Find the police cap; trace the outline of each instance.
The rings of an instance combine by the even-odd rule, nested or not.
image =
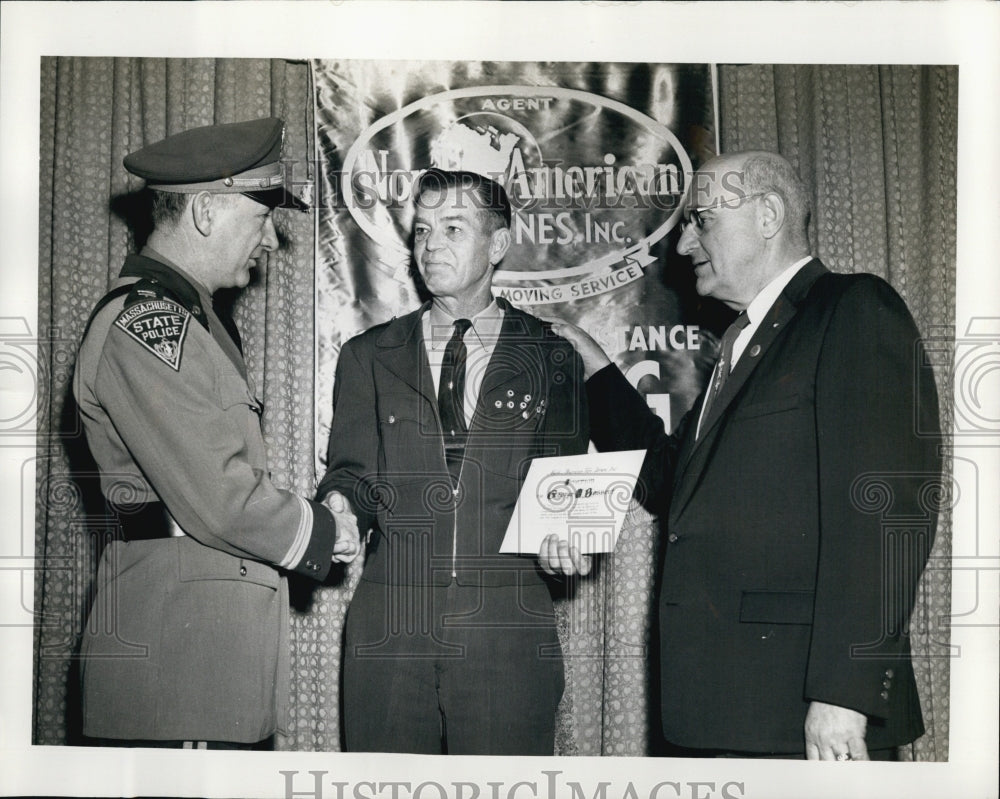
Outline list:
[[[242,122],[200,127],[184,131],[147,146],[126,156],[123,163],[128,171],[146,180],[148,188],[167,192],[192,194],[204,191],[216,193],[240,193],[268,206],[305,210],[309,207],[286,187],[284,169],[280,160],[284,123],[279,118],[266,118]]]

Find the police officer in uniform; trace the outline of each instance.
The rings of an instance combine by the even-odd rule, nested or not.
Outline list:
[[[286,723],[289,682],[289,616],[285,570],[323,580],[333,561],[350,561],[360,549],[356,521],[342,495],[334,494],[318,504],[276,487],[269,478],[260,423],[262,409],[248,377],[236,324],[213,308],[213,294],[220,289],[247,286],[253,266],[279,246],[273,220],[274,208],[307,208],[285,185],[280,155],[284,124],[277,118],[186,130],[128,155],[123,162],[130,172],[144,178],[153,195],[153,230],[142,253],[129,256],[117,280],[91,316],[78,356],[73,387],[89,444],[100,471],[102,490],[120,536],[106,547],[99,568],[95,602],[81,646],[84,734],[106,744],[220,748],[264,747]]]

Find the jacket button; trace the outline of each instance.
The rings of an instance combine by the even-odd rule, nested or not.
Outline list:
[[[670,533],[668,536],[668,542],[671,543],[676,543],[679,539],[678,535],[674,533]]]
[[[882,684],[885,689],[889,689],[891,686],[891,682],[889,679],[885,679]]]
[[[884,690],[880,694],[881,698],[884,700],[888,701],[889,697],[889,692]]]
[[[885,677],[890,679],[894,676],[894,672],[892,668],[887,668],[884,673]]]
[[[239,572],[241,576],[246,576],[247,574],[247,570],[245,566],[241,566]]]

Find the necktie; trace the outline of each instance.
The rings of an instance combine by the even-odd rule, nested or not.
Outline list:
[[[708,389],[701,417],[702,421],[707,420],[712,407],[722,390],[729,376],[732,366],[732,357],[734,344],[739,335],[749,324],[749,318],[744,310],[725,331],[721,340],[720,355],[712,376],[712,382]]]
[[[231,306],[224,301],[221,301],[217,298],[213,298],[213,311],[240,352],[242,354],[242,345],[240,333],[231,314]]]
[[[454,331],[446,346],[443,359],[438,392],[438,406],[444,440],[446,461],[453,478],[457,480],[460,466],[464,452],[467,427],[464,412],[464,395],[467,352],[463,337],[473,323],[467,319],[457,319],[454,323]]]

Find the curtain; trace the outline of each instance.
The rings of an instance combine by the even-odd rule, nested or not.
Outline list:
[[[39,303],[39,331],[52,331],[52,342],[40,352],[44,388],[39,399],[36,523],[36,553],[47,566],[36,574],[33,741],[38,744],[77,743],[80,733],[75,651],[86,613],[104,520],[86,513],[96,495],[96,479],[72,408],[71,381],[76,348],[91,310],[120,269],[126,255],[148,236],[134,200],[142,182],[124,172],[121,159],[129,152],[186,128],[274,115],[286,120],[285,157],[294,161],[293,176],[303,180],[312,133],[308,68],[303,64],[267,60],[47,58],[41,64]],[[313,491],[313,272],[311,214],[278,213],[282,250],[270,257],[267,269],[235,302],[234,313],[245,343],[248,370],[263,393],[266,410],[264,431],[274,483],[309,496]]]
[[[75,350],[90,311],[143,235],[128,199],[140,184],[120,167],[124,154],[186,127],[273,115],[286,119],[286,156],[294,161],[295,180],[311,179],[312,125],[308,67],[287,61],[48,58],[42,62],[39,295],[39,330],[52,334],[41,344],[35,552],[47,566],[37,573],[33,742],[40,744],[77,743],[79,734],[74,652],[86,611],[97,546],[105,531],[86,512],[95,493],[93,469],[73,420],[70,386]],[[813,251],[835,271],[869,271],[883,276],[901,292],[925,336],[951,336],[954,327],[957,69],[949,67],[732,66],[719,68],[721,149],[772,149],[786,154],[812,188],[816,208],[811,231]],[[591,579],[565,581],[557,607],[568,683],[557,721],[557,754],[642,755],[659,752],[652,598],[658,545],[656,520],[638,511],[630,516],[615,555],[604,559]],[[262,276],[234,301],[251,371],[265,402],[264,429],[273,480],[280,486],[311,496],[315,485],[313,427],[314,397],[313,316],[314,259],[312,217],[285,213],[280,234],[284,245]],[[360,567],[356,564],[317,587],[293,580],[291,730],[277,741],[281,749],[336,750],[340,747],[339,670],[342,621]],[[949,572],[932,568],[923,578],[910,631],[928,734],[901,755],[926,760],[947,760]],[[950,363],[937,370],[942,420],[951,420]],[[950,525],[946,513],[939,524],[932,559],[950,556]]]

